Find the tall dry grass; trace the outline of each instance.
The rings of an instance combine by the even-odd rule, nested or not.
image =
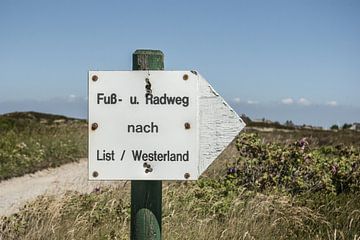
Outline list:
[[[346,239],[360,240],[360,228],[359,224],[360,214],[359,209],[354,205],[353,198],[349,198],[343,205],[347,205],[348,217],[344,222],[344,226],[337,225],[332,218],[338,214],[336,209],[326,214],[321,213],[321,208],[332,208],[331,204],[326,205],[313,209],[300,200],[281,194],[265,194],[250,192],[242,188],[235,190],[222,182],[203,178],[199,183],[172,183],[165,186],[163,192],[163,239],[202,239],[206,240],[229,239]],[[74,192],[69,192],[60,197],[41,196],[35,201],[27,205],[18,213],[0,220],[0,239],[28,239],[32,240],[49,239],[129,239],[130,205],[128,190],[121,188],[110,188],[88,194],[82,194]],[[336,203],[340,209],[340,203]]]

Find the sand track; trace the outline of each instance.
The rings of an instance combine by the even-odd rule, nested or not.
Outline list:
[[[9,215],[15,212],[28,201],[35,199],[38,195],[47,194],[53,195],[62,194],[68,190],[75,190],[81,192],[91,192],[97,187],[107,185],[112,185],[119,184],[124,185],[124,182],[112,182],[88,181],[87,170],[87,159],[82,159],[78,162],[66,164],[56,168],[39,171],[33,174],[29,174],[0,182],[0,215]]]

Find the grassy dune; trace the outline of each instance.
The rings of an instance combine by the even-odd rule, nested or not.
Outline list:
[[[63,116],[44,114],[32,112],[27,113],[14,113],[0,116],[0,180],[23,175],[27,173],[32,173],[39,170],[50,167],[56,167],[68,162],[75,161],[79,158],[86,156],[87,128],[86,121],[67,118]]]

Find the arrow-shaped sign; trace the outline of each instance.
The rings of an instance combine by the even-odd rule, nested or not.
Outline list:
[[[244,122],[202,76],[195,71],[90,71],[89,76],[89,180],[196,180],[245,126]]]
[[[213,88],[200,74],[199,77],[199,94],[200,130],[200,149],[199,147],[200,154],[198,170],[200,176],[207,168],[229,144],[245,126],[245,124],[239,116]]]

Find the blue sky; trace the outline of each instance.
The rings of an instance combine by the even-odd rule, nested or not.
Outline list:
[[[170,70],[182,70],[195,69],[202,73],[213,86],[240,114],[244,113],[253,118],[267,118],[283,122],[289,118],[299,124],[303,123],[326,126],[336,123],[360,122],[360,1],[304,0],[242,1],[100,1],[4,1],[0,2],[0,113],[19,110],[33,110],[57,113],[80,117],[86,117],[87,70],[131,70],[131,55],[137,48],[161,49],[165,55],[165,69]]]

